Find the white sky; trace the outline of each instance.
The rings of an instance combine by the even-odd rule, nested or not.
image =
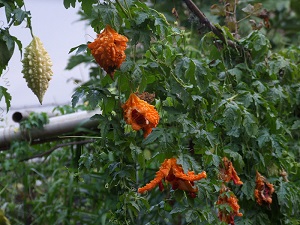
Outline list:
[[[88,68],[83,66],[77,67],[70,71],[65,70],[70,54],[67,54],[71,48],[92,40],[96,36],[92,29],[85,26],[84,22],[79,22],[78,10],[73,8],[65,9],[63,5],[63,0],[24,0],[27,10],[31,12],[32,20],[33,33],[40,38],[49,54],[53,64],[52,70],[54,74],[50,83],[47,91],[44,96],[43,105],[40,104],[37,98],[27,86],[27,84],[23,77],[22,70],[22,65],[19,51],[16,44],[15,51],[13,56],[9,63],[9,70],[4,72],[0,78],[0,85],[6,87],[12,96],[11,109],[6,115],[4,97],[0,103],[0,127],[5,127],[13,124],[11,117],[12,113],[16,111],[51,111],[55,106],[45,107],[45,105],[63,105],[71,101],[71,97],[75,87],[77,86],[72,79],[73,78],[85,81],[88,79]],[[29,29],[25,28],[26,24],[24,23],[19,26],[10,28],[10,33],[21,41],[23,45],[23,53],[25,48],[32,40]],[[7,26],[6,19],[3,8],[0,9],[0,26]],[[5,110],[3,113],[1,108]]]

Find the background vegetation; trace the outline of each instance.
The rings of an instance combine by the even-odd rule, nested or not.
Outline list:
[[[94,62],[86,43],[80,43],[71,50],[77,52],[70,59],[66,69],[70,70],[82,63],[89,65],[90,80],[79,87],[72,96],[72,106],[62,106],[56,109],[64,114],[83,109],[88,110],[100,108],[103,113],[92,117],[100,122],[97,131],[85,131],[84,136],[64,139],[32,146],[29,141],[12,142],[9,150],[0,152],[0,207],[12,224],[211,224],[222,224],[217,217],[217,201],[221,185],[218,175],[221,159],[225,156],[230,159],[243,182],[242,186],[228,185],[238,199],[243,217],[235,217],[235,224],[299,224],[300,186],[299,116],[300,112],[299,55],[299,25],[300,7],[296,0],[283,0],[237,1],[209,1],[195,0],[194,2],[221,33],[223,40],[209,29],[187,6],[185,1],[142,1],[128,0],[102,1],[64,0],[65,9],[81,5],[80,17],[98,33],[108,24],[129,39],[125,62],[116,72],[113,80]],[[162,192],[156,188],[143,195],[137,193],[137,189],[152,180],[161,163],[170,157],[176,157],[185,170],[192,170],[198,173],[206,170],[207,178],[195,183],[199,190],[196,198],[191,198],[184,191],[167,188]],[[131,92],[155,92],[154,104],[160,115],[159,124],[145,140],[141,131],[135,132],[125,123],[121,106],[128,98]],[[22,53],[22,43],[9,34],[9,28],[25,22],[30,29],[30,12],[25,10],[23,0],[0,1],[0,7],[5,7],[8,24],[0,30],[0,74],[7,65],[16,45]],[[265,176],[275,189],[272,205],[257,205],[254,196],[256,170]],[[58,144],[78,141],[83,139],[94,140],[87,144],[77,144],[59,148],[37,161],[35,155],[45,152]],[[44,115],[32,117],[22,128],[29,130],[37,124],[48,122]],[[0,87],[0,100],[4,100],[9,108],[11,98],[5,87]],[[229,3],[237,8],[227,8]]]

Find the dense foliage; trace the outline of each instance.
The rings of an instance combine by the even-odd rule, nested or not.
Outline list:
[[[227,157],[232,163],[243,184],[235,185],[232,181],[226,184],[230,190],[228,195],[235,195],[243,215],[234,218],[234,224],[299,224],[300,188],[300,152],[299,133],[300,99],[298,30],[290,24],[284,23],[298,17],[298,7],[291,15],[290,1],[251,1],[251,5],[244,1],[229,10],[224,4],[234,5],[236,1],[216,1],[212,8],[206,1],[194,1],[211,21],[218,22],[214,26],[224,39],[204,25],[200,18],[189,10],[185,1],[155,1],[146,3],[132,0],[99,1],[63,0],[66,8],[81,4],[80,16],[98,33],[108,24],[119,33],[128,37],[126,59],[115,72],[113,79],[97,65],[86,43],[80,43],[69,52],[77,52],[71,58],[66,68],[70,70],[83,62],[90,66],[90,80],[77,88],[72,97],[72,108],[64,106],[57,109],[63,114],[83,108],[87,110],[100,108],[103,113],[92,117],[99,122],[98,131],[86,131],[84,136],[35,145],[25,141],[12,143],[10,150],[2,152],[0,161],[1,207],[12,224],[223,224],[218,217],[218,211],[223,210],[231,214],[232,208],[217,204],[223,183],[219,173],[223,157]],[[194,182],[198,190],[195,197],[180,189],[174,190],[164,182],[164,191],[157,187],[142,195],[136,191],[152,180],[164,160],[173,157],[177,158],[177,163],[182,165],[184,172],[191,171],[198,173],[206,170],[207,178]],[[142,131],[135,131],[124,120],[122,106],[131,94],[137,92],[155,93],[153,104],[161,117],[157,126],[145,139]],[[257,204],[254,194],[256,185],[256,171],[264,176],[274,187],[271,204]],[[24,10],[22,20],[19,13],[24,3],[20,0],[0,3],[0,7],[4,6],[10,19],[17,25],[31,15]],[[15,37],[7,38],[9,27],[1,30],[1,44],[9,54],[0,53],[0,70],[4,69],[12,53],[10,44],[12,40],[22,47]],[[43,156],[42,160],[30,160],[61,143],[91,138],[92,143],[66,146]],[[46,123],[47,118],[35,116],[22,128],[29,129],[35,124]],[[4,86],[0,87],[0,101],[3,95],[9,107],[10,97]],[[256,27],[250,25],[249,19],[255,20]],[[265,15],[264,7],[270,12]]]

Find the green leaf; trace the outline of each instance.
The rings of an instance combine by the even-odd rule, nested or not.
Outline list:
[[[139,12],[137,15],[137,17],[135,19],[135,23],[138,25],[142,24],[145,20],[149,18],[149,17],[148,13],[143,12]]]
[[[157,28],[156,33],[157,33],[162,37],[160,38],[164,38],[166,36],[167,30],[169,24],[167,23],[166,18],[162,15],[164,14],[160,14],[161,17],[157,17],[155,18],[155,22],[154,24],[156,27]]]
[[[208,86],[209,87],[211,76],[207,69],[205,64],[198,60],[192,60],[196,67],[195,68],[195,74],[190,78],[192,82],[194,85],[199,87],[202,94],[203,93],[207,90]],[[193,79],[195,79],[195,84],[193,83]]]
[[[14,4],[6,1],[4,2],[5,1],[1,2],[4,4],[5,8],[5,12],[7,20],[7,23],[9,23],[9,22],[12,17],[12,13],[15,8]]]
[[[244,195],[245,195],[247,200],[254,200],[254,195],[255,183],[254,181],[250,181],[246,180],[245,182],[244,180],[241,190]]]
[[[93,7],[93,8],[98,15],[102,20],[102,26],[105,26],[106,24],[110,24],[111,26],[112,27],[116,29],[116,28],[120,27],[121,19],[119,15],[118,11],[114,5],[114,4],[99,4]],[[93,28],[97,31],[99,24],[99,20],[98,18],[94,27],[93,25]]]
[[[140,28],[142,29],[136,29],[132,31],[132,43],[136,45],[136,44],[141,43],[144,45],[145,50],[149,49],[150,45],[151,38],[153,35],[150,31],[144,28]]]
[[[4,97],[6,104],[7,112],[8,112],[11,105],[10,106],[11,99],[11,95],[7,92],[7,88],[6,88],[2,86],[0,86],[0,102],[2,99],[2,97]]]
[[[259,93],[262,93],[266,91],[267,89],[265,85],[265,83],[264,85],[261,81],[257,80],[253,82],[252,85],[256,87]]]
[[[181,58],[177,63],[176,61],[175,71],[174,71],[176,76],[180,78],[182,78],[186,75],[184,74],[190,70],[191,70],[191,72],[190,73],[194,71],[195,71],[195,63],[194,65],[194,63],[190,64],[191,60],[187,57],[185,57]],[[193,67],[194,68],[192,71],[191,69],[190,67]]]
[[[277,79],[280,73],[280,71],[284,70],[285,68],[289,68],[290,66],[290,62],[284,58],[285,57],[275,55],[274,58],[274,60],[271,60],[269,63],[269,73],[272,78]]]
[[[109,114],[112,112],[116,105],[116,101],[114,96],[110,97],[107,97],[103,99],[103,104],[101,106],[102,111],[103,109],[103,113],[104,115]]]
[[[18,7],[20,7],[20,8],[24,5],[24,1],[22,0],[15,0],[16,4],[17,2]]]
[[[220,162],[220,157],[218,155],[214,154],[210,151],[205,151],[205,155],[207,156],[206,162],[204,162],[208,165],[212,165],[211,164],[217,167],[219,166],[221,161]]]
[[[121,64],[121,65],[120,69],[122,73],[129,72],[134,68],[134,62],[129,60],[126,61]]]
[[[236,68],[230,69],[227,71],[230,75],[235,76],[235,79],[236,77],[237,82],[241,81],[243,74],[243,72],[239,69],[235,67]]]
[[[12,56],[14,51],[15,43],[13,38],[9,33],[7,30],[0,30],[0,50],[1,48],[0,55],[0,74],[1,74],[8,64],[8,63]]]
[[[88,63],[92,61],[93,59],[93,57],[92,56],[82,55],[74,55],[76,56],[71,56],[67,65],[66,69],[69,70],[70,70],[82,63]]]
[[[253,220],[253,224],[271,224],[270,220],[269,219],[267,214],[261,212],[256,214],[255,213]]]
[[[72,96],[72,107],[75,107],[79,100],[79,99],[84,97],[85,95],[85,91],[82,89],[77,89],[73,95]]]
[[[64,7],[67,9],[71,6],[71,7],[75,8],[76,2],[76,0],[63,0]]]
[[[236,103],[232,102],[228,102],[230,103],[226,104],[226,107],[223,114],[225,129],[226,127],[227,133],[228,135],[236,137],[239,137],[240,133],[241,118],[241,114],[239,108]]]
[[[20,40],[13,36],[11,36],[14,41],[17,45],[19,49],[21,57],[22,57],[22,44]]]
[[[98,105],[99,101],[102,99],[102,95],[98,90],[93,89],[89,90],[86,94],[86,99],[88,102],[89,106],[93,109],[95,109]]]
[[[79,55],[78,54],[87,50],[87,44],[83,44],[79,45],[70,49],[69,54],[76,50],[77,50],[75,54],[75,55]]]
[[[247,134],[251,137],[253,137],[257,135],[258,131],[258,123],[256,118],[251,114],[245,111],[244,112],[243,125]]]
[[[184,207],[175,207],[175,209],[174,207],[170,213],[172,215],[173,214],[182,213],[186,211],[186,208]]]
[[[90,169],[94,161],[94,159],[93,154],[89,153],[85,153],[81,155],[79,161],[79,166],[82,166],[82,164],[85,168]]]
[[[260,131],[258,135],[257,141],[260,148],[262,148],[269,140],[270,142],[270,135],[268,129],[264,129]]]
[[[93,7],[93,4],[97,3],[99,1],[95,0],[79,0],[80,3],[81,1],[81,7],[85,14],[89,16],[91,15]]]
[[[234,162],[233,163],[235,167],[240,169],[241,170],[245,165],[245,164],[242,157],[238,152],[234,151],[233,151],[230,149],[224,149],[224,153],[228,154],[232,159],[233,157]],[[237,164],[238,162],[238,166]]]
[[[13,13],[16,25],[20,25],[26,17],[27,18],[30,14],[30,13],[19,8],[15,9],[12,13]]]
[[[247,38],[242,41],[245,47],[252,50],[251,52],[252,54],[252,58],[254,62],[261,62],[266,56],[270,48],[271,47],[270,42],[262,33],[257,31],[253,31],[253,32],[249,34]]]
[[[296,122],[295,120],[292,126],[291,129],[296,130],[300,128],[300,120],[296,120]]]
[[[26,120],[22,120],[20,123],[20,127],[23,129],[29,130],[33,128],[43,129],[41,128],[45,127],[43,126],[49,123],[49,119],[47,113],[41,112],[43,113],[37,113],[31,112],[33,113],[30,113],[28,118]]]
[[[148,137],[144,139],[142,143],[143,145],[147,145],[154,142],[155,141],[161,136],[164,134],[165,130],[161,128],[156,128],[149,134],[151,135],[146,136]]]

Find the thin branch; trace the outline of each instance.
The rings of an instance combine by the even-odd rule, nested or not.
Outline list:
[[[211,31],[225,44],[235,49],[237,49],[241,50],[239,45],[237,45],[234,41],[228,40],[227,41],[222,32],[222,31],[212,24],[207,18],[194,3],[193,1],[189,0],[183,0],[187,6],[198,19],[199,19],[200,23],[204,24],[207,28]]]
[[[71,145],[85,144],[94,142],[94,140],[84,140],[80,141],[76,141],[65,143],[59,144],[49,149],[48,151],[40,153],[37,154],[26,158],[21,159],[20,162],[26,161],[31,159],[45,157],[43,156],[48,156],[57,149],[63,147]]]

